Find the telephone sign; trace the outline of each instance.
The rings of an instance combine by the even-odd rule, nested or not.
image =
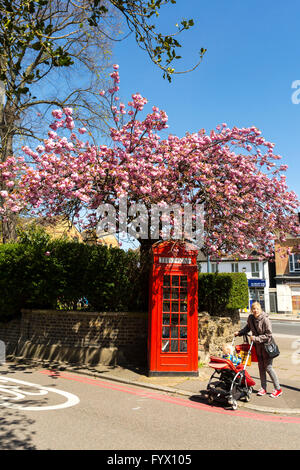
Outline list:
[[[191,264],[191,259],[189,258],[179,258],[163,257],[159,257],[159,263],[170,264]]]

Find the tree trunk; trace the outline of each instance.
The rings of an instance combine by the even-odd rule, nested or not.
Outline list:
[[[2,243],[7,243],[11,242],[16,241],[17,236],[16,231],[17,219],[17,215],[13,213],[9,214],[4,217],[2,217],[1,224],[2,239]]]
[[[159,240],[145,239],[139,239],[140,245],[140,256],[141,278],[141,289],[144,294],[145,292],[145,297],[141,301],[143,311],[148,311],[149,295],[149,282],[150,274],[152,267],[153,258],[152,253],[152,247],[154,243]]]
[[[16,113],[13,108],[8,106],[9,105],[0,104],[0,162],[5,162],[9,156],[13,156],[13,138],[14,120],[16,117]],[[0,226],[2,242],[5,243],[16,240],[16,231],[17,215],[12,212],[0,218]],[[0,190],[6,189],[8,188],[3,188],[0,181]]]

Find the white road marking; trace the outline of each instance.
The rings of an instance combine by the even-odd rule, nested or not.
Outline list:
[[[41,385],[10,378],[0,376],[0,406],[8,408],[29,411],[45,411],[61,409],[77,405],[81,400],[75,395],[65,391],[42,386]],[[16,403],[16,401],[25,399],[26,397],[31,396],[35,397],[47,395],[49,392],[58,394],[66,398],[66,401],[60,404],[45,406],[27,406]],[[38,389],[36,391],[31,391],[22,389],[22,386],[26,388],[30,387]]]

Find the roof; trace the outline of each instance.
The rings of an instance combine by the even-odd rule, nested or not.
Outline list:
[[[56,216],[54,217],[24,218],[19,218],[19,224],[24,227],[34,224],[41,227],[45,229],[46,233],[52,237],[50,238],[58,239],[66,237],[71,240],[75,240],[81,242],[83,241],[82,235],[74,225],[66,218],[62,216]]]
[[[62,216],[53,216],[55,217],[23,218],[19,219],[21,226],[25,227],[31,224],[36,224],[36,225],[44,228],[46,232],[53,238],[56,239],[66,238],[70,240],[94,244],[102,244],[111,247],[119,247],[118,241],[114,234],[103,232],[96,236],[96,230],[87,230],[81,233],[70,220]]]
[[[97,234],[95,229],[89,229],[82,232],[82,237],[84,242],[90,244],[101,244],[106,245],[112,247],[119,247],[119,243],[116,237],[113,233],[105,232],[105,231],[98,233]]]
[[[218,262],[216,263],[225,262],[253,261],[257,261],[261,259],[260,258],[255,250],[251,252],[245,252],[245,257],[241,257],[241,256],[233,254],[231,254],[226,257],[221,258],[216,258],[210,257],[209,260],[211,262]],[[207,255],[204,254],[202,250],[200,250],[197,259],[199,261],[206,262],[207,260]]]

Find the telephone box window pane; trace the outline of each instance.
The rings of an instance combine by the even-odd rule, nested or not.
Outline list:
[[[180,302],[180,312],[187,312],[187,302]]]
[[[172,314],[171,319],[171,324],[174,325],[178,325],[179,319],[179,318],[178,314]]]
[[[170,323],[170,314],[163,314],[163,324],[165,325],[169,325]]]
[[[185,314],[180,314],[180,325],[187,325],[187,315]]]
[[[170,341],[168,340],[162,340],[162,352],[168,352],[169,350],[169,345]]]
[[[170,286],[170,275],[164,275],[163,284],[165,286]]]
[[[178,327],[173,327],[172,325],[171,330],[171,338],[178,338]]]
[[[183,300],[187,300],[187,289],[185,288],[181,288],[180,293],[180,299]]]
[[[169,338],[170,330],[170,328],[168,327],[163,327],[162,330],[162,338]]]
[[[171,343],[171,352],[178,352],[178,340],[172,340]]]
[[[187,352],[187,341],[180,341],[180,352]]]
[[[179,290],[176,288],[172,288],[172,299],[179,299]]]
[[[170,302],[163,302],[163,311],[166,312],[170,312]]]
[[[172,302],[172,312],[178,312],[179,310],[179,303],[177,302]]]
[[[182,287],[187,286],[187,276],[181,276],[181,285]]]
[[[180,338],[187,338],[187,327],[180,327]]]
[[[179,286],[179,277],[178,275],[174,275],[172,278],[172,286]]]
[[[164,287],[163,290],[163,299],[170,299],[170,288],[166,287]]]

